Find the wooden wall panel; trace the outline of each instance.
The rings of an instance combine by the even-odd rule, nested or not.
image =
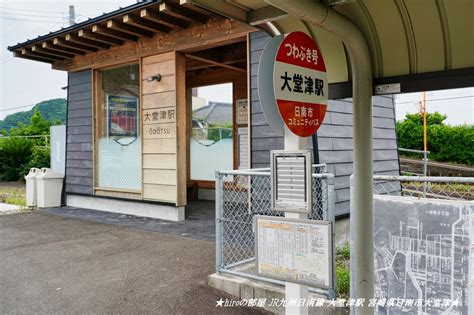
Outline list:
[[[186,165],[186,145],[182,143],[186,138],[186,100],[182,98],[185,93],[185,77],[184,56],[175,52],[161,54],[148,57],[142,59],[142,92],[143,108],[142,112],[143,144],[143,199],[174,203],[179,206],[186,205],[186,175],[178,165]],[[150,81],[147,78],[157,74],[161,74],[161,81]]]
[[[176,105],[176,94],[174,90],[166,92],[150,94],[143,95],[143,109],[166,107],[174,106],[175,103]]]
[[[176,201],[177,188],[176,185],[165,185],[147,184],[143,184],[143,191],[144,199],[161,201],[164,202],[175,203]]]

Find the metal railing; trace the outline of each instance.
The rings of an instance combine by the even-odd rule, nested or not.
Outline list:
[[[253,227],[253,215],[262,215],[283,217],[285,213],[271,210],[271,185],[269,168],[261,168],[248,170],[216,171],[216,272],[224,273],[280,285],[284,285],[283,281],[263,277],[256,275],[255,256],[255,239]],[[328,220],[335,224],[334,195],[334,175],[326,172],[326,165],[322,164],[313,165],[312,184],[312,209],[307,218],[314,220]],[[334,290],[325,290],[317,288],[310,288],[311,291],[331,298],[335,296]],[[335,287],[335,257],[333,263],[333,284]],[[333,251],[335,252],[335,242],[333,241]],[[333,240],[335,230],[333,227]]]
[[[402,148],[398,148],[398,151],[412,153],[418,153],[423,154],[423,176],[425,176],[425,178],[428,174],[428,154],[430,154],[430,151],[418,150]],[[427,186],[425,182],[423,185],[424,198],[425,197],[426,197]]]
[[[414,197],[419,197],[435,199],[456,200],[461,200],[474,201],[474,178],[470,177],[459,177],[407,176],[374,175],[373,179],[374,181],[374,194],[383,194]]]

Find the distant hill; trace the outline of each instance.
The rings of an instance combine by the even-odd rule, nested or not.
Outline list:
[[[33,114],[35,110],[38,110],[44,118],[53,124],[58,122],[65,123],[66,115],[66,99],[61,98],[59,99],[53,99],[41,102],[35,105],[31,110],[27,111],[18,112],[7,116],[4,120],[0,120],[0,130],[5,129],[8,131],[13,127],[16,127],[18,123],[22,123],[28,125]]]

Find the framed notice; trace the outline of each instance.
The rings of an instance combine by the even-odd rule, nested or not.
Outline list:
[[[108,117],[108,133],[109,137],[132,137],[136,138],[138,134],[138,108],[139,110],[138,98],[133,96],[125,96],[106,94]]]
[[[237,123],[236,121],[237,125],[248,125],[248,100],[246,99],[240,99],[236,101],[237,119],[236,117]]]
[[[273,150],[271,153],[271,205],[273,210],[278,211],[308,213],[311,211],[312,203],[312,155],[310,150],[285,151]]]
[[[327,221],[300,219],[292,219],[280,217],[254,216],[255,236],[256,267],[258,275],[300,284],[329,289],[334,287],[332,280],[332,234],[331,223]]]

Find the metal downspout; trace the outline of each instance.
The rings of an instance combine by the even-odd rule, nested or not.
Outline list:
[[[365,307],[352,310],[357,314],[373,314],[373,309],[367,307],[369,300],[374,297],[374,265],[373,242],[373,212],[372,179],[373,170],[372,155],[372,107],[371,103],[372,91],[372,67],[370,53],[365,39],[358,27],[346,17],[318,1],[298,0],[264,0],[269,4],[337,35],[343,42],[348,52],[352,70],[353,96],[354,179],[354,186],[352,203],[354,211],[351,215],[351,233],[353,237],[351,257],[353,261],[351,273],[353,282],[352,286],[351,298],[360,299],[365,299]]]

